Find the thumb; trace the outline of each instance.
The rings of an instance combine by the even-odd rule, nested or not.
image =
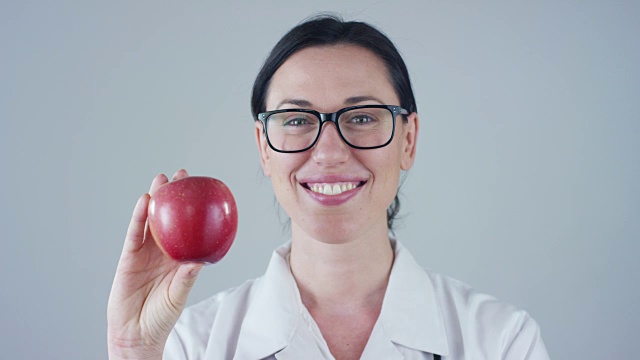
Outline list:
[[[177,271],[175,276],[170,286],[169,291],[171,302],[182,310],[186,304],[188,296],[200,272],[205,265],[202,263],[189,263],[187,264],[182,264]]]

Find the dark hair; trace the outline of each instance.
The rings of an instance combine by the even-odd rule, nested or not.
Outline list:
[[[348,44],[360,46],[376,54],[384,63],[389,74],[390,80],[400,101],[400,105],[411,113],[416,112],[417,108],[407,68],[401,56],[394,45],[386,35],[370,25],[363,22],[351,21],[345,21],[335,15],[322,14],[308,19],[292,29],[280,39],[269,55],[257,76],[252,90],[251,109],[255,120],[259,113],[266,111],[266,99],[272,77],[277,70],[290,56],[296,52],[309,47]],[[397,192],[394,199],[387,211],[387,221],[389,230],[393,232],[393,223],[399,211],[400,204]]]

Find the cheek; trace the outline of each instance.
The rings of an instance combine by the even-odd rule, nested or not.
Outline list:
[[[399,184],[401,165],[401,152],[399,151],[394,143],[385,148],[379,149],[388,151],[381,151],[368,158],[368,166],[370,170],[374,174],[376,191],[384,194],[385,202],[393,200],[397,191]]]
[[[378,175],[390,178],[397,177],[401,169],[402,156],[401,145],[399,142],[393,142],[386,147],[372,151],[374,151],[369,158],[369,162],[373,168],[371,169],[377,169]]]
[[[301,165],[303,161],[300,156],[293,154],[286,154],[272,153],[270,164],[271,176],[275,193],[281,193],[291,191],[291,185],[295,185],[295,172]]]
[[[274,183],[274,187],[276,186],[280,187],[284,184],[289,182],[289,171],[286,166],[282,166],[285,164],[272,164],[271,170],[272,174],[271,176]],[[276,190],[278,189],[273,189]]]

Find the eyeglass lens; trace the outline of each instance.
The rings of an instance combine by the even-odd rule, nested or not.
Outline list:
[[[338,119],[338,129],[347,143],[353,146],[365,148],[372,148],[381,146],[389,141],[393,133],[393,113],[387,108],[360,108],[343,112]],[[303,112],[289,111],[271,115],[267,120],[267,135],[272,146],[279,150],[286,151],[297,151],[308,148],[314,143],[320,132],[320,120],[315,114]]]

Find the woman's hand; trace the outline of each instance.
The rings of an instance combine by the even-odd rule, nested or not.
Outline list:
[[[147,225],[147,211],[150,195],[145,193],[139,199],[134,209],[112,287],[107,309],[108,325],[108,350],[110,359],[161,359],[166,340],[184,308],[189,293],[203,264],[197,263],[180,264],[164,255],[153,239]],[[150,194],[154,193],[157,188],[169,181],[162,173],[154,179],[151,186]],[[172,180],[176,180],[189,176],[185,170],[178,170]]]

